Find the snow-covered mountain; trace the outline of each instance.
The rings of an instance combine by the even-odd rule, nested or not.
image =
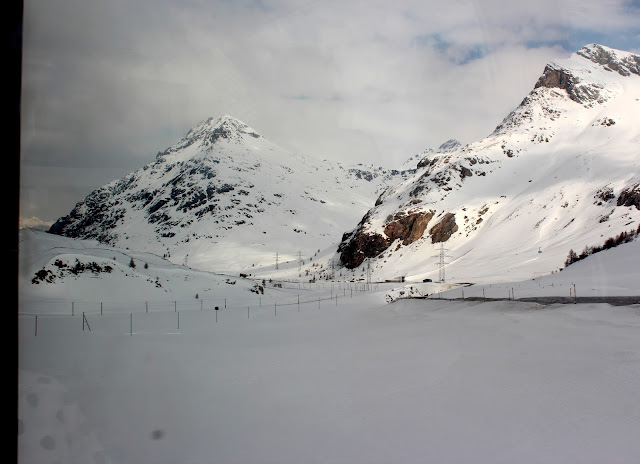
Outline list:
[[[454,140],[410,158],[398,171],[369,165],[346,166],[290,153],[265,139],[249,126],[229,116],[208,120],[190,131],[179,143],[158,154],[155,161],[119,180],[97,189],[51,227],[51,232],[75,238],[93,239],[122,248],[155,253],[177,263],[204,270],[284,277],[321,276],[313,266],[320,266],[333,277],[387,279],[404,276],[409,280],[448,278],[462,281],[519,280],[560,270],[570,249],[579,252],[636,227],[640,221],[640,75],[640,56],[592,43],[562,61],[548,63],[531,93],[483,140],[464,146]],[[345,272],[333,272],[339,262]]]
[[[343,232],[362,216],[385,186],[409,175],[414,169],[403,171],[361,164],[350,166],[315,159],[288,152],[263,137],[246,124],[226,114],[216,119],[211,118],[190,130],[181,141],[157,155],[155,161],[132,173],[92,192],[66,216],[59,219],[49,230],[53,233],[75,238],[93,239],[122,248],[155,253],[177,263],[204,270],[235,272],[258,265],[297,257],[299,253],[306,257],[338,242]]]
[[[31,217],[29,218],[19,218],[19,222],[18,227],[20,229],[29,229],[46,230],[50,229],[52,223],[43,221],[36,217]]]
[[[565,60],[549,63],[532,91],[486,139],[464,146],[452,142],[420,159],[413,175],[383,193],[354,230],[345,235],[338,251],[341,264],[350,269],[370,268],[374,279],[404,276],[409,280],[438,279],[442,277],[471,282],[529,278],[561,269],[569,250],[581,251],[586,247],[601,245],[608,238],[637,227],[640,218],[640,56],[593,44],[584,47]]]

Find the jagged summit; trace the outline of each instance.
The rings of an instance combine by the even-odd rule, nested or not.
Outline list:
[[[254,139],[258,139],[263,138],[255,130],[245,123],[230,115],[226,114],[216,118],[212,117],[190,129],[183,139],[163,152],[157,153],[157,158],[177,152],[181,151],[190,146],[195,144],[198,148],[206,149],[211,147],[220,140],[225,140],[229,142],[241,143],[247,137]]]
[[[640,76],[640,56],[627,52],[617,50],[596,44],[591,44],[582,48],[565,60],[550,62],[537,82],[533,91],[543,88],[564,90],[570,99],[577,103],[588,105],[602,103],[610,98],[610,94],[614,89],[613,82],[620,78]]]
[[[576,54],[602,66],[605,70],[614,71],[623,76],[630,76],[631,74],[640,75],[640,56],[627,51],[618,50],[597,44],[591,44],[585,46],[576,52]]]
[[[437,152],[442,153],[444,153],[454,151],[461,147],[463,145],[457,140],[455,139],[451,139],[447,141],[440,145]]]
[[[640,55],[614,49],[597,44],[590,44],[582,48],[565,59],[552,61],[547,64],[533,89],[523,100],[517,108],[513,111],[497,126],[492,135],[504,135],[517,130],[521,126],[529,126],[536,121],[548,124],[563,118],[564,114],[572,111],[576,104],[588,109],[600,106],[624,93],[626,87],[635,86],[640,75]],[[546,141],[549,132],[541,129],[538,135]]]
[[[187,137],[197,134],[210,133],[208,134],[214,133],[219,134],[220,137],[230,138],[242,134],[247,134],[257,138],[259,135],[255,130],[242,121],[230,115],[226,114],[217,118],[211,117],[204,122],[191,129],[187,135]]]

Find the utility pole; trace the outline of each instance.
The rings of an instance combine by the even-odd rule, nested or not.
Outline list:
[[[298,251],[298,264],[299,278],[301,275],[302,257],[301,251]]]
[[[371,266],[369,261],[367,259],[367,265],[366,269],[367,275],[367,285],[370,286],[371,284]]]
[[[276,252],[275,261],[275,267],[277,271],[279,268],[279,257],[278,252]]]

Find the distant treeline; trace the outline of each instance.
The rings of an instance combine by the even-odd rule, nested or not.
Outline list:
[[[584,250],[578,255],[572,248],[570,251],[564,263],[566,267],[591,255],[617,246],[623,243],[627,243],[633,241],[636,237],[640,236],[640,224],[636,230],[632,229],[629,231],[624,231],[614,237],[608,237],[601,246],[592,246],[594,247],[585,246]]]

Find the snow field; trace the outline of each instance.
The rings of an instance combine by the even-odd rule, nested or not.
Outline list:
[[[19,462],[215,463],[314,462],[531,462],[635,462],[640,450],[634,433],[640,425],[640,408],[634,398],[640,383],[639,307],[612,307],[608,305],[557,305],[545,307],[530,303],[506,302],[482,303],[414,300],[383,304],[384,289],[319,308],[262,308],[248,315],[242,310],[219,310],[217,324],[213,310],[180,312],[180,329],[172,312],[135,315],[135,332],[130,336],[127,317],[90,316],[92,331],[81,331],[81,317],[55,317],[56,330],[42,330],[35,337],[30,319],[20,318]]]

